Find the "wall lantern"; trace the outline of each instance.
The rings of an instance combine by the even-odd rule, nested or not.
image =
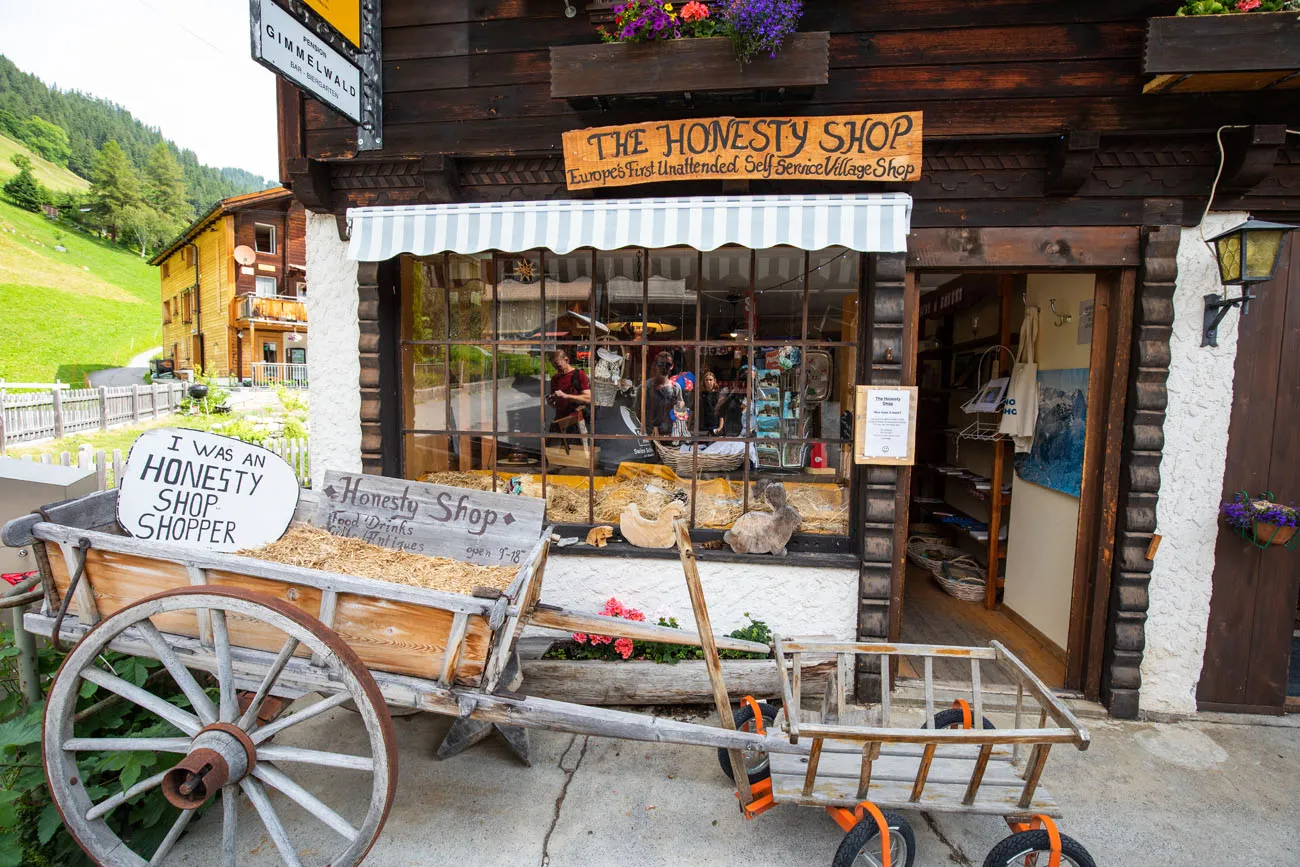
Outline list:
[[[1252,219],[1207,240],[1207,244],[1212,245],[1223,286],[1242,286],[1242,296],[1230,299],[1213,293],[1205,295],[1205,307],[1202,346],[1217,346],[1217,328],[1232,307],[1240,305],[1243,316],[1247,313],[1249,302],[1257,297],[1248,293],[1252,284],[1269,281],[1274,277],[1284,244],[1286,234],[1300,227]]]

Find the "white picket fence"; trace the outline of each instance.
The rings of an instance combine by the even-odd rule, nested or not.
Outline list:
[[[11,444],[61,437],[69,434],[155,419],[173,412],[180,406],[187,384],[179,382],[75,390],[59,383],[45,391],[13,393],[0,386],[0,454]]]
[[[109,452],[84,447],[74,454],[65,450],[58,455],[44,454],[38,456],[24,455],[20,458],[25,461],[59,465],[67,467],[75,466],[96,471],[98,490],[103,491],[117,486],[117,481],[121,476],[126,457],[119,448]],[[287,461],[293,469],[300,485],[307,488],[310,484],[310,471],[308,441],[304,439],[267,441],[264,446]]]

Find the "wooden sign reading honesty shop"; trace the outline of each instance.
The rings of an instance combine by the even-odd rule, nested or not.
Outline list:
[[[487,492],[346,472],[326,471],[317,525],[340,537],[356,538],[375,545],[432,556],[440,556],[482,565],[522,565],[541,534],[545,505],[542,499]]]
[[[563,135],[567,187],[572,190],[679,180],[736,179],[900,182],[917,180],[921,173],[922,137],[922,112],[907,112],[895,114],[818,117],[709,118],[655,122],[569,131]]]

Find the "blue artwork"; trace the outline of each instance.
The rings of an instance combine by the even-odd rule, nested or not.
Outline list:
[[[1039,406],[1035,434],[1031,451],[1015,455],[1015,470],[1022,479],[1075,497],[1080,497],[1085,440],[1088,386],[1088,368],[1057,370],[1040,370],[1037,377]]]

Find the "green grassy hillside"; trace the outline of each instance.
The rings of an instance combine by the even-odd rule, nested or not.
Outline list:
[[[0,311],[0,378],[15,381],[50,382],[57,378],[80,386],[86,372],[125,364],[132,356],[159,344],[161,328],[158,271],[132,252],[103,242],[64,223],[22,210],[0,198]],[[61,244],[67,252],[55,250]]]
[[[82,192],[89,189],[89,182],[64,168],[48,161],[34,153],[21,143],[0,135],[0,185],[19,172],[18,168],[12,163],[11,158],[14,154],[23,154],[32,160],[33,173],[38,182],[54,192]]]

